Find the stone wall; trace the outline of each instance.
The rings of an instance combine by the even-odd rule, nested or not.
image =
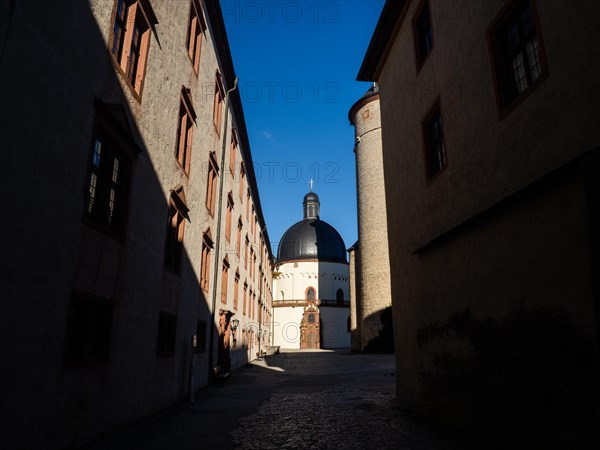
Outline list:
[[[232,75],[218,38],[222,22],[203,5],[207,26],[203,38],[199,73],[195,73],[185,45],[191,2],[149,2],[158,21],[151,31],[143,90],[137,96],[112,61],[109,50],[116,1],[61,2],[60,7],[49,1],[0,1],[0,47],[3,51],[0,67],[0,143],[3,165],[0,203],[11,219],[2,221],[3,251],[0,261],[3,274],[1,312],[4,368],[0,377],[7,390],[0,407],[6,431],[3,441],[10,448],[58,448],[73,446],[140,419],[177,402],[208,382],[210,342],[216,363],[219,309],[239,314],[241,326],[250,319],[234,308],[234,275],[237,269],[257,295],[256,306],[268,322],[270,314],[271,256],[265,234],[259,199],[249,169],[242,200],[239,196],[239,163],[251,154],[242,138],[236,154],[237,170],[233,176],[228,172],[231,126],[241,134],[246,125],[230,113],[227,126],[218,134],[212,122],[216,70],[225,76],[225,89],[232,89]],[[133,157],[125,233],[117,236],[86,221],[92,149],[99,101],[108,109],[107,115],[120,139],[139,149]],[[228,243],[221,231],[219,262],[211,252],[209,289],[200,288],[202,237],[209,230],[216,241],[218,220],[206,208],[208,160],[211,151],[220,157],[223,139],[227,156],[219,174],[226,179],[220,205],[225,208],[227,192],[234,193],[233,239]],[[99,300],[112,311],[102,333],[108,333],[108,353],[95,360],[69,360],[67,349],[74,300],[77,296]],[[171,191],[182,186],[189,212],[184,227],[179,273],[165,267],[165,246]],[[185,174],[175,157],[182,86],[188,87],[195,112],[189,174]],[[258,276],[250,277],[241,257],[235,254],[236,225],[239,216],[258,257],[256,268],[265,274],[264,290]],[[159,344],[161,313],[175,318],[174,350],[164,355]],[[228,296],[220,301],[222,259],[227,255],[230,263]],[[248,186],[258,225],[252,233],[254,217],[246,215]],[[192,351],[192,336],[198,333],[204,322],[206,335],[198,335],[198,354]],[[214,288],[218,289],[216,309],[211,305]],[[246,361],[244,353],[233,362],[238,365]]]
[[[357,172],[358,232],[359,233],[357,275],[359,292],[357,296],[360,300],[357,304],[358,327],[360,331],[360,349],[362,350],[378,335],[381,328],[380,313],[392,304],[390,281],[385,183],[383,163],[380,106],[379,94],[373,92],[357,102],[350,111],[350,118],[355,128],[356,141],[355,148]]]

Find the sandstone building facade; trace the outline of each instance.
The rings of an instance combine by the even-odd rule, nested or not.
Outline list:
[[[258,334],[259,324],[271,322],[273,260],[255,178],[242,107],[219,1],[92,0],[87,2],[0,1],[0,6],[0,147],[2,153],[1,204],[9,213],[2,222],[2,320],[3,388],[4,448],[61,448],[82,443],[169,406],[207,384],[215,372],[230,370],[254,358],[249,347],[270,337]]]
[[[599,30],[600,11],[595,1],[498,0],[481,2],[431,0],[387,1],[357,78],[364,81],[377,81],[380,87],[384,169],[397,368],[397,394],[459,426],[472,425],[481,432],[500,414],[505,437],[526,423],[535,429],[536,420],[572,428],[577,420],[565,419],[563,414],[585,410],[579,425],[596,415],[585,389],[593,390],[600,324],[598,178],[594,171],[600,152],[600,130],[598,126]],[[551,433],[527,433],[554,447],[556,436],[580,438],[584,433],[553,429]],[[581,408],[569,402],[574,398],[582,402]],[[553,398],[551,405],[535,399]]]

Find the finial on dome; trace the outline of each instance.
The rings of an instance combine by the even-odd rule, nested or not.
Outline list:
[[[310,188],[310,192],[313,192],[313,186],[314,182],[312,178],[311,178],[309,182]]]

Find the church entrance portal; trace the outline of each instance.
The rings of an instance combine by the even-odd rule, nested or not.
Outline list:
[[[300,326],[301,332],[300,349],[320,349],[320,327],[319,310],[313,302],[309,302],[308,306],[306,306]]]

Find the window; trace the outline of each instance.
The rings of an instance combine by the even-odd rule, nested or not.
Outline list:
[[[253,316],[253,290],[251,289],[250,288],[248,300],[249,302],[248,308],[249,310],[249,316],[252,320]]]
[[[241,162],[240,167],[240,176],[239,189],[239,193],[240,201],[243,201],[245,174],[245,169],[244,164],[245,163]]]
[[[250,261],[249,259],[250,265],[250,276],[253,281],[254,277],[254,251],[252,247],[250,250]]]
[[[169,268],[179,273],[180,271],[181,259],[183,251],[183,246],[184,230],[185,224],[184,219],[189,219],[188,214],[189,210],[186,205],[185,195],[182,186],[170,192],[169,211],[165,254],[165,265]]]
[[[155,15],[148,0],[116,0],[114,19],[110,44],[110,52],[117,67],[139,98],[142,93],[147,59],[150,42],[151,27],[158,23]]]
[[[247,309],[247,297],[248,285],[245,281],[243,288],[243,315],[246,315]]]
[[[238,142],[235,129],[232,129],[232,134],[230,147],[230,151],[229,168],[232,176],[235,176],[235,168],[236,156],[238,144]]]
[[[428,115],[423,124],[423,130],[425,149],[426,171],[428,180],[431,180],[443,170],[447,166],[446,155],[442,122],[442,118],[440,112],[439,104],[436,104],[431,113]]]
[[[529,91],[547,75],[547,71],[538,21],[533,9],[531,0],[521,0],[510,3],[497,17],[488,31],[488,38],[493,51],[493,60],[499,109],[503,109],[510,105],[523,94]]]
[[[247,234],[245,238],[244,257],[244,268],[247,269],[248,263],[248,253],[249,241],[248,236]]]
[[[190,4],[190,12],[188,26],[187,40],[186,42],[189,56],[196,74],[199,72],[202,38],[204,29],[206,28],[199,0],[191,0]]]
[[[256,237],[256,226],[255,209],[253,205],[252,207],[252,212],[250,220],[251,224],[251,233],[253,237]]]
[[[209,231],[203,234],[202,250],[201,263],[201,272],[200,281],[201,289],[207,292],[209,288],[210,264],[210,253],[213,246],[213,242]]]
[[[309,314],[308,317],[308,322],[311,323],[315,323],[315,314]]]
[[[90,155],[89,174],[85,197],[84,219],[88,224],[105,231],[109,231],[118,235],[124,234],[127,216],[134,155],[140,150],[133,138],[124,109],[119,105],[111,105],[96,101],[96,115]]]
[[[336,292],[336,301],[338,305],[343,305],[344,303],[344,293],[342,289],[338,289]]]
[[[415,48],[417,67],[417,71],[421,68],[428,56],[431,52],[434,44],[433,39],[433,32],[431,22],[431,18],[429,0],[424,0],[417,12],[413,20],[413,27],[415,44]]]
[[[213,114],[213,120],[215,128],[218,136],[221,132],[222,114],[224,94],[224,90],[222,82],[221,75],[217,72],[216,76],[215,85],[214,105]]]
[[[131,160],[121,150],[117,143],[111,140],[109,136],[100,132],[95,135],[92,151],[92,157],[89,182],[88,186],[87,215],[93,222],[103,228],[122,234],[124,230],[131,177]]]
[[[221,298],[222,303],[226,304],[227,302],[228,279],[228,272],[230,265],[227,258],[223,259],[222,274]]]
[[[314,301],[315,299],[315,290],[311,287],[312,288],[308,288],[306,292],[306,299],[309,301]]]
[[[107,299],[86,294],[75,292],[72,297],[67,320],[65,343],[65,362],[69,365],[83,365],[108,362],[110,354],[113,316],[113,303]]]
[[[246,217],[247,221],[249,221],[250,201],[250,191],[248,187],[247,192],[247,196],[246,213]]]
[[[209,156],[208,170],[207,187],[206,202],[206,206],[211,216],[214,215],[216,199],[217,176],[218,174],[218,165],[217,165],[215,152],[211,152]]]
[[[230,192],[227,197],[227,201],[226,218],[225,237],[228,242],[232,241],[231,240],[231,234],[232,220],[233,208],[234,206],[232,193]]]
[[[179,112],[179,119],[177,137],[177,143],[175,155],[178,162],[186,174],[189,174],[192,145],[193,131],[193,126],[196,119],[196,114],[193,107],[190,90],[182,86],[181,98]]]
[[[238,221],[237,229],[236,244],[236,255],[239,262],[242,234],[242,226],[243,228],[241,216]]]
[[[173,356],[175,352],[176,334],[176,316],[162,312],[161,312],[159,316],[157,343],[157,355],[163,357],[169,357]]]
[[[207,325],[206,321],[199,320],[197,323],[197,340],[196,353],[205,353],[206,349],[206,345],[207,337],[206,339],[207,329]]]
[[[234,286],[234,296],[233,307],[236,311],[238,309],[239,291],[239,286],[240,276],[239,271],[236,271],[235,275]]]

